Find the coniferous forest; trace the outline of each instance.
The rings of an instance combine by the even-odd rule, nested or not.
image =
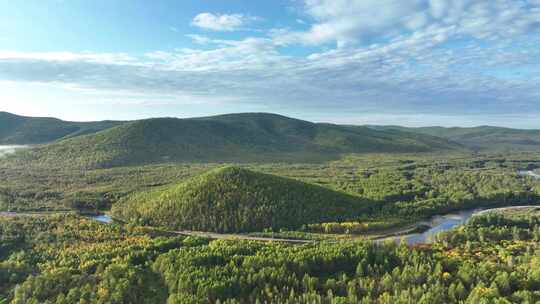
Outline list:
[[[437,241],[430,245],[409,246],[393,242],[379,243],[360,241],[324,242],[302,245],[240,241],[208,240],[189,237],[172,236],[160,231],[129,225],[125,226],[101,224],[75,216],[25,217],[2,218],[0,229],[1,234],[0,295],[8,303],[478,303],[537,303],[540,299],[540,212],[530,211],[508,215],[490,214],[474,218],[466,225],[438,236]]]
[[[10,0],[0,0],[0,304],[540,304],[540,0]]]
[[[540,301],[540,213],[534,209],[494,212],[472,217],[468,223],[437,235],[433,243],[410,245],[405,241],[374,241],[369,239],[392,234],[434,215],[467,209],[537,204],[540,183],[532,177],[520,174],[517,170],[534,170],[540,162],[535,153],[517,153],[512,155],[385,155],[353,155],[325,164],[244,164],[233,166],[218,164],[176,164],[91,170],[82,175],[68,168],[45,171],[36,170],[30,175],[27,169],[38,164],[28,163],[24,167],[8,158],[1,161],[2,171],[11,177],[3,186],[3,210],[13,212],[0,216],[0,303],[535,303]],[[174,234],[169,231],[179,229],[240,233],[227,241]],[[123,221],[110,224],[98,223],[83,214],[106,212],[113,206],[113,215]],[[305,240],[305,243],[241,240],[243,235]]]
[[[87,150],[83,158],[98,166],[91,165],[62,147],[72,142],[86,142],[76,133],[58,142],[4,154],[0,162],[0,303],[279,303],[540,303],[540,210],[539,153],[532,151],[470,151],[457,144],[442,152],[344,153],[336,157],[333,151],[318,161],[298,162],[299,153],[285,161],[254,162],[248,156],[240,162],[157,160],[140,162],[130,154],[113,154],[124,150]],[[257,132],[278,132],[299,140],[296,134],[306,123],[284,120],[279,123],[257,125]],[[82,129],[94,141],[133,127],[116,121],[122,126],[103,131]],[[245,124],[245,120],[225,116],[211,119],[213,123]],[[191,155],[207,155],[204,146],[188,144]],[[104,155],[128,160],[124,163],[101,162]],[[37,132],[33,123],[26,123],[21,135]],[[443,139],[418,137],[422,142],[441,143]],[[260,148],[246,148],[245,136],[236,143],[251,152]],[[464,211],[467,215],[462,222],[456,221]],[[99,215],[108,219],[106,223],[98,221]],[[243,153],[236,146],[232,154]],[[142,123],[145,128],[157,122]],[[103,124],[83,126],[101,128]]]

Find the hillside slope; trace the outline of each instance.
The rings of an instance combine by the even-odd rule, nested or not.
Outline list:
[[[20,116],[5,112],[0,112],[0,145],[14,145],[39,144],[48,143],[59,139],[97,132],[120,124],[120,122],[107,121],[97,122],[68,122],[53,118],[30,117]]]
[[[431,136],[393,130],[379,131],[364,127],[318,124],[277,115],[260,113],[247,113],[188,119],[165,118],[151,119],[131,122],[94,134],[72,138],[38,148],[28,153],[27,157],[52,166],[62,166],[70,163],[87,168],[98,168],[166,162],[310,162],[323,161],[339,157],[342,153],[401,152],[424,152],[461,149],[461,147],[446,140]]]
[[[147,225],[167,227],[169,229],[179,230],[183,229],[201,231],[226,232],[237,232],[260,231],[266,228],[282,229],[281,228],[295,229],[305,224],[356,219],[360,215],[370,212],[375,205],[356,197],[299,181],[252,171],[235,167],[226,167],[215,169],[182,183],[136,194],[114,205],[112,214],[122,219]]]
[[[467,128],[451,127],[453,128],[435,127],[407,128],[401,127],[392,127],[383,128],[386,130],[390,129],[434,136],[447,139],[451,141],[459,143],[471,149],[482,151],[488,150],[493,151],[540,151],[540,130],[528,130],[486,126]]]

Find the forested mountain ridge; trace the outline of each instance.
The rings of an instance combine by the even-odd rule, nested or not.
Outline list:
[[[368,200],[318,186],[287,178],[257,172],[237,167],[229,166],[215,169],[187,181],[144,192],[134,194],[113,206],[113,214],[120,219],[147,225],[166,227],[167,229],[224,232],[238,232],[261,231],[266,228],[281,229],[296,229],[306,224],[334,221],[351,220],[365,214],[370,214],[376,205]]]
[[[309,162],[333,159],[344,153],[363,153],[424,152],[471,149],[477,151],[507,151],[511,150],[530,151],[540,151],[540,130],[526,130],[487,126],[465,128],[459,127],[441,127],[361,126],[315,123],[268,113],[243,113],[184,119],[170,118],[160,118],[132,121],[114,131],[107,130],[125,123],[120,121],[70,122],[53,118],[21,116],[0,111],[0,145],[29,144],[45,144],[84,135],[91,135],[103,131],[99,136],[90,136],[53,146],[48,152],[68,152],[89,159],[86,163],[100,167],[129,164],[150,163],[162,162],[167,160],[196,162],[205,161],[219,162],[234,161],[305,161]],[[74,155],[67,155],[69,160]]]
[[[395,126],[384,126],[376,129],[383,130],[397,130],[435,136],[440,138],[444,138],[463,145],[471,149],[479,151],[540,151],[540,130],[533,130],[517,129],[489,126],[483,126],[467,128],[455,127],[446,128],[444,127],[428,127],[410,128]]]
[[[71,138],[40,147],[26,154],[27,160],[35,160],[51,166],[63,166],[70,164],[87,168],[104,168],[118,166],[171,162],[318,162],[338,158],[341,154],[354,153],[412,153],[417,152],[452,151],[464,149],[459,145],[437,137],[393,130],[373,130],[367,127],[313,123],[268,113],[243,113],[209,117],[185,119],[169,118],[157,118],[130,122],[93,134]]]
[[[38,117],[30,117],[22,116],[0,111],[0,145],[17,144],[40,144],[47,143],[61,139],[86,134],[94,133],[120,124],[121,122],[112,121],[90,122],[69,122],[54,118]]]

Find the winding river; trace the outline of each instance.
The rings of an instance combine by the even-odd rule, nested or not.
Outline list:
[[[379,239],[377,241],[393,240],[397,242],[404,240],[410,245],[431,243],[435,241],[435,235],[441,232],[449,230],[457,226],[465,224],[471,217],[493,211],[508,209],[531,208],[538,206],[518,206],[514,207],[497,208],[485,209],[480,208],[472,210],[466,210],[439,216],[435,216],[426,222],[424,223],[431,228],[421,233],[413,233]],[[529,176],[540,181],[540,174],[533,171],[520,170],[516,172],[523,176]]]
[[[375,240],[378,242],[392,240],[399,243],[404,240],[410,245],[431,243],[435,241],[435,235],[441,232],[449,230],[453,228],[464,224],[474,215],[484,211],[483,209],[475,209],[473,210],[466,210],[444,215],[434,216],[434,217],[422,224],[429,226],[430,228],[423,232],[419,233],[413,233],[396,236],[387,237]]]
[[[532,208],[540,208],[540,206],[508,206],[510,207],[483,209],[465,210],[432,217],[430,220],[420,223],[418,223],[430,227],[426,231],[419,233],[412,233],[395,236],[386,237],[375,240],[377,242],[392,241],[400,242],[404,239],[409,245],[422,244],[428,244],[435,241],[435,235],[441,232],[449,230],[457,226],[465,224],[471,217],[493,211],[509,209]],[[92,216],[85,216],[102,223],[112,223],[113,221],[109,215],[103,214]],[[212,238],[224,238],[247,239],[251,237],[243,235],[222,235],[213,233],[208,235]],[[519,175],[528,176],[540,180],[540,175],[532,171],[518,171]],[[40,213],[26,213],[26,214],[7,212],[0,212],[0,215],[8,216],[25,215],[40,215]],[[203,232],[195,232],[185,231],[178,234],[191,235],[197,235]],[[274,241],[278,241],[281,239],[265,238],[254,238],[258,240]],[[288,240],[291,241],[301,241],[299,240]]]

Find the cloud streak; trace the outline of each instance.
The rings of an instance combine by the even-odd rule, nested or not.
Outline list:
[[[540,3],[535,0],[506,1],[446,0],[381,1],[361,0],[305,0],[301,19],[311,23],[306,31],[295,31],[285,28],[273,29],[262,35],[237,39],[220,39],[194,34],[188,35],[199,48],[185,48],[174,51],[157,51],[138,56],[103,53],[25,53],[0,51],[0,79],[24,82],[40,82],[135,94],[166,94],[168,104],[179,100],[196,104],[221,100],[220,105],[241,104],[267,109],[282,109],[295,112],[343,113],[364,115],[368,113],[389,114],[399,117],[406,115],[512,115],[540,113]],[[243,15],[221,15],[208,13],[195,16],[192,25],[213,31],[233,31],[243,27],[251,20]],[[305,44],[323,46],[307,55],[291,55],[286,50],[292,46],[300,47]]]

